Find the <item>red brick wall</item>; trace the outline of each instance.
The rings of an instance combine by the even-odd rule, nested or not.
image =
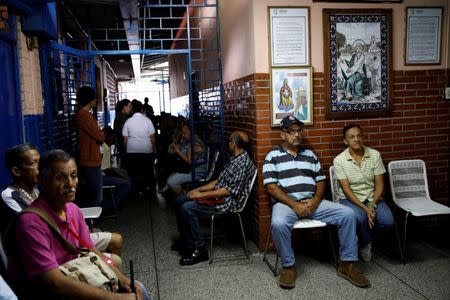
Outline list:
[[[443,100],[443,89],[450,84],[450,70],[397,71],[393,72],[392,114],[385,117],[344,119],[334,120],[325,118],[325,92],[324,83],[325,77],[323,73],[314,73],[313,92],[314,117],[312,126],[305,126],[304,141],[318,156],[325,171],[330,167],[333,158],[345,148],[342,142],[342,129],[344,125],[353,122],[360,124],[363,128],[365,135],[365,143],[381,152],[385,165],[391,160],[419,158],[426,162],[431,196],[434,200],[448,204],[450,135],[450,101]],[[262,162],[267,152],[281,142],[278,129],[270,127],[269,74],[253,74],[226,84],[225,85],[225,125],[228,132],[237,129],[243,129],[249,132],[254,150],[254,156],[259,171],[257,185],[257,199],[252,202],[253,229],[252,233],[260,248],[264,247],[270,223],[270,209],[269,198],[263,188],[261,174]]]

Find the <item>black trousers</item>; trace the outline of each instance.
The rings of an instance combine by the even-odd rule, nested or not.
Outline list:
[[[154,153],[127,153],[126,158],[126,164],[128,173],[132,181],[133,186],[136,192],[143,192],[148,187],[152,192],[155,188],[154,171]]]

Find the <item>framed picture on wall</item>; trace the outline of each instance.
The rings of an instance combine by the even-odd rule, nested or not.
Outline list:
[[[442,21],[443,7],[406,7],[406,22],[407,28],[406,32],[405,61],[405,65],[440,64],[442,28]]]
[[[324,53],[326,104],[325,114],[327,118],[345,118],[384,115],[390,112],[391,108],[390,104],[392,79],[391,74],[392,65],[391,36],[391,22],[392,14],[390,9],[323,9],[324,35]]]
[[[313,124],[313,112],[312,89],[312,67],[280,67],[280,68],[271,68],[271,126],[278,126],[283,118],[290,115],[293,115],[305,124],[309,125]]]
[[[268,7],[270,43],[270,66],[303,66],[310,65],[309,16],[309,7]]]

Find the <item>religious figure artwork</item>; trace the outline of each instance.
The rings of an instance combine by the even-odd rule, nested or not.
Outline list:
[[[277,126],[282,119],[287,116],[293,115],[304,123],[307,124],[312,124],[312,67],[286,67],[284,68],[272,68],[271,73],[271,98],[272,126]]]
[[[380,115],[390,111],[390,91],[391,79],[390,75],[391,65],[391,10],[335,10],[325,9],[324,14],[324,38],[326,42],[325,49],[325,74],[329,76],[326,80],[326,94],[327,98],[326,107],[326,116],[330,118],[345,118],[357,115],[362,116]]]

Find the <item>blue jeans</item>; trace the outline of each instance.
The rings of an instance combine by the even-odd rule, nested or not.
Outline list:
[[[184,194],[178,197],[176,201],[178,206],[180,203],[179,214],[181,221],[179,225],[180,235],[181,233],[182,238],[185,243],[187,248],[192,250],[202,248],[205,246],[205,241],[203,233],[198,218],[199,214],[206,213],[213,213],[218,211],[214,206],[203,205],[199,204],[195,201],[191,201],[187,199]]]
[[[363,209],[352,203],[346,199],[341,199],[340,203],[346,206],[351,208],[354,212],[356,216],[357,222],[357,226],[358,240],[360,245],[363,246],[367,245],[371,240],[370,234],[370,230],[368,224],[367,215]],[[393,216],[390,209],[383,200],[377,204],[376,212],[376,216],[375,227],[385,229],[393,227],[394,222]],[[363,204],[367,206],[370,202],[366,200]]]
[[[141,285],[140,286],[143,292],[144,298],[144,300],[149,300],[151,299],[150,294],[144,285],[140,282],[135,280],[135,284]]]
[[[119,206],[120,204],[126,197],[129,193],[131,188],[131,182],[126,179],[114,176],[110,176],[104,175],[103,178],[103,185],[107,186],[112,185],[117,186],[113,190],[114,199],[116,200],[116,205]],[[113,209],[112,199],[109,193],[106,193],[101,204],[104,210]]]
[[[80,176],[82,177],[83,183],[81,187],[81,195],[77,197],[77,203],[79,207],[86,207],[99,206],[102,201],[102,191],[103,179],[101,171],[101,166],[97,167],[80,167],[79,170]]]
[[[175,190],[180,189],[183,184],[192,182],[192,172],[188,173],[173,173],[169,176],[167,180],[167,184],[170,188],[171,190]],[[205,177],[206,175],[206,171],[196,171],[195,175],[195,179],[197,180]]]
[[[356,239],[356,217],[352,210],[340,204],[325,200],[323,200],[316,209],[307,219],[312,219],[322,221],[328,224],[337,225],[340,243],[339,253],[341,261],[358,261],[358,251]],[[272,238],[281,259],[282,267],[288,267],[294,265],[295,261],[294,253],[291,244],[291,233],[294,223],[300,219],[290,207],[284,204],[277,202],[272,209]]]

